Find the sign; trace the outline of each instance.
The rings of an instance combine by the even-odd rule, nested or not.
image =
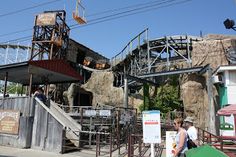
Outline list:
[[[15,135],[18,134],[19,125],[19,121],[20,113],[19,111],[11,110],[0,110],[0,133],[15,134]]]
[[[161,143],[161,130],[160,115],[160,111],[156,111],[158,110],[154,111],[143,111],[143,137],[144,143]]]
[[[85,116],[96,116],[96,110],[85,110]]]
[[[37,16],[36,25],[39,26],[54,25],[55,25],[56,21],[56,13],[41,13],[43,14],[38,14]]]
[[[111,116],[111,111],[109,110],[100,110],[99,113],[100,116],[107,116],[105,117]]]
[[[176,142],[175,140],[177,132],[175,131],[166,131],[166,157],[174,157],[174,156],[176,149]]]

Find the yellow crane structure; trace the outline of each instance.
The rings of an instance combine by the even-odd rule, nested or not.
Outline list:
[[[76,7],[74,13],[73,11],[73,16],[74,20],[78,22],[78,24],[86,24],[87,23],[85,17],[85,8],[82,6],[81,1],[82,0],[76,0]]]

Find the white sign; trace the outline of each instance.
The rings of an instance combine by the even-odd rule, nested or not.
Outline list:
[[[154,110],[156,111],[143,111],[143,137],[144,143],[161,143],[161,128],[160,115],[160,111]]]
[[[85,110],[85,116],[96,116],[96,110]]]
[[[106,117],[111,116],[111,111],[109,110],[100,110],[99,113],[100,116],[108,116]]]
[[[166,131],[166,157],[174,157],[174,156],[176,149],[176,142],[175,140],[177,132],[175,131]]]

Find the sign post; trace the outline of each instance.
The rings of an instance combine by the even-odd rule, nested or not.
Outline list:
[[[143,137],[144,143],[150,143],[151,145],[151,157],[154,157],[154,144],[157,143],[161,143],[161,128],[160,115],[160,111],[156,110],[152,110],[154,111],[143,111]]]

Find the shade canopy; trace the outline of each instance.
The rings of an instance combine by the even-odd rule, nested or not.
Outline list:
[[[186,157],[229,157],[226,154],[208,145],[203,145],[205,146],[202,146],[188,150],[186,153]]]
[[[236,104],[232,104],[230,105],[225,107],[219,110],[218,110],[217,114],[221,116],[225,116],[236,115]]]
[[[41,84],[59,83],[70,82],[75,82],[79,81],[83,79],[83,77],[65,61],[63,60],[39,60],[37,61],[32,61],[17,63],[5,65],[0,66],[0,80],[4,80],[6,76],[8,78],[6,79],[10,82],[20,83],[24,85],[28,85],[30,81],[30,75],[32,74],[33,78],[32,80],[32,84],[36,84],[34,85]]]

